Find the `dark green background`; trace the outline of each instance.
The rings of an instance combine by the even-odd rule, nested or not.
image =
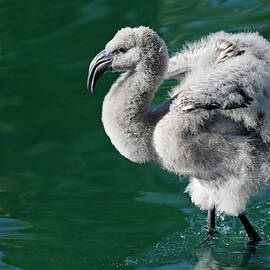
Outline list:
[[[117,75],[107,73],[98,84],[95,95],[89,95],[86,90],[86,81],[89,62],[104,46],[119,28],[126,26],[148,25],[158,32],[166,42],[172,54],[186,41],[198,39],[207,33],[221,30],[232,31],[255,30],[270,38],[270,0],[253,0],[224,1],[220,0],[188,1],[170,0],[148,1],[104,0],[48,1],[26,0],[22,1],[0,0],[0,158],[0,269],[51,270],[110,269],[165,270],[190,269],[270,269],[270,191],[253,198],[247,209],[247,214],[264,239],[255,253],[247,248],[245,232],[236,218],[220,216],[217,221],[219,234],[214,246],[197,248],[205,233],[206,214],[191,204],[188,195],[183,193],[187,181],[170,174],[151,164],[140,165],[132,163],[120,156],[110,143],[103,130],[100,118],[103,97]],[[154,102],[161,102],[171,84],[166,82]]]

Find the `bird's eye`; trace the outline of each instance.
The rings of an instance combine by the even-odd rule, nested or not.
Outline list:
[[[124,48],[120,48],[119,51],[119,52],[124,53],[128,52],[126,51],[128,50]]]
[[[127,51],[128,50],[124,48],[120,48],[115,50],[111,53],[115,54],[122,53],[126,53]]]

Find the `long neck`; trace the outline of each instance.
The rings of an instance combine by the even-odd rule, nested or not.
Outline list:
[[[121,75],[111,88],[104,100],[103,106],[102,119],[106,133],[110,138],[112,143],[122,155],[134,162],[156,161],[157,159],[152,144],[152,135],[156,120],[156,117],[152,117],[152,112],[150,111],[150,107],[154,94],[160,83],[163,74],[149,74],[138,71],[130,71]]]

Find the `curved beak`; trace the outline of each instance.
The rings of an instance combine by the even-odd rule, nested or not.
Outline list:
[[[104,73],[111,70],[111,65],[113,58],[114,55],[111,53],[108,54],[105,50],[103,50],[93,59],[89,66],[89,69],[87,83],[87,87],[89,92],[94,93],[94,90],[97,82],[101,77]]]

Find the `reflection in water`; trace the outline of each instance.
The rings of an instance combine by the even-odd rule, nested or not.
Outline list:
[[[9,218],[5,218],[1,217],[0,220],[0,234],[1,248],[5,247],[5,245],[12,246],[13,246],[11,241],[9,240],[26,240],[32,239],[34,238],[30,235],[26,235],[17,231],[23,230],[30,227],[30,225],[23,222],[22,221]],[[0,251],[0,269],[13,270],[18,270],[23,269],[4,263],[5,258],[5,253],[2,251]],[[13,245],[16,246],[18,249],[18,245]],[[1,207],[1,213],[3,209]],[[7,242],[8,239],[8,244]]]
[[[2,261],[3,259],[4,254],[1,250],[0,252],[0,269],[7,270],[22,270],[22,268],[20,268],[10,265],[7,264]]]
[[[17,198],[13,197],[13,193],[9,190],[11,187],[12,177],[7,177],[1,176],[0,179],[0,241],[0,269],[15,270],[19,270],[23,268],[16,267],[10,264],[17,264],[14,262],[10,263],[8,251],[11,249],[19,250],[25,247],[18,242],[22,241],[31,241],[36,239],[35,235],[24,231],[32,228],[31,224],[12,217],[11,210],[12,209],[11,202],[18,202]],[[8,263],[4,262],[8,260]]]
[[[183,260],[174,259],[161,262],[157,266],[151,264],[148,266],[137,267],[136,270],[180,270],[184,269],[203,270],[239,270],[246,266],[250,263],[256,262],[256,250],[247,248],[243,249],[230,250],[230,252],[227,250],[216,250],[215,246],[200,248],[195,249],[194,253],[194,257],[192,260],[189,256]],[[269,269],[263,267],[259,269]]]
[[[6,237],[7,236],[11,236],[11,237],[15,234],[12,232],[16,232],[17,230],[21,230],[27,228],[25,227],[29,227],[29,225],[21,221],[9,218],[0,218],[0,238]],[[3,211],[2,208],[1,211]]]
[[[115,77],[108,74],[99,85],[99,90],[94,97],[87,94],[85,84],[89,60],[119,28],[126,26],[148,25],[155,29],[166,41],[171,52],[179,48],[187,40],[199,39],[204,34],[222,29],[227,30],[243,29],[247,27],[260,30],[266,37],[270,36],[269,20],[270,16],[269,0],[208,0],[204,1],[154,0],[127,1],[123,0],[89,0],[29,1],[2,0],[0,12],[0,150],[0,189],[9,191],[0,193],[0,269],[20,269],[9,265],[17,265],[24,269],[46,270],[51,269],[79,270],[90,269],[115,269],[119,270],[148,269],[176,270],[209,267],[223,269],[232,265],[247,270],[249,265],[260,270],[269,262],[270,245],[259,246],[255,256],[248,253],[245,246],[246,235],[239,222],[232,218],[219,218],[216,225],[220,233],[214,247],[199,251],[197,245],[204,239],[206,215],[190,203],[188,196],[182,193],[186,184],[155,166],[147,164],[138,166],[127,161],[117,153],[104,133],[100,119],[103,96]],[[270,235],[269,217],[270,210],[269,195],[266,194],[250,206],[247,213],[265,241]],[[157,104],[161,101],[171,82],[163,84],[157,96]]]
[[[224,250],[225,251],[217,253],[215,250],[215,247],[210,247],[212,248],[207,248],[204,250],[199,251],[197,255],[199,260],[194,269],[195,270],[237,270],[242,269],[242,265],[247,265],[248,262],[254,255],[253,251],[252,251],[247,248],[247,250],[241,251],[238,249],[234,251],[229,252],[228,256],[224,256],[228,252]],[[226,257],[225,258],[226,262],[224,261],[224,257]]]

